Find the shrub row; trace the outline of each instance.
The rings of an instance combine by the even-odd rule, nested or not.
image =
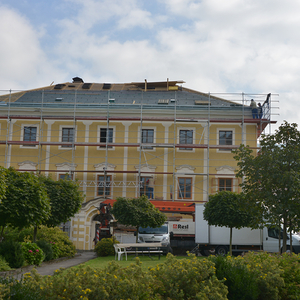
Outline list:
[[[31,265],[38,265],[43,261],[47,261],[61,257],[72,257],[75,255],[76,251],[75,247],[66,234],[58,228],[48,228],[44,226],[38,231],[38,239],[37,243],[32,243],[32,238],[33,230],[29,229],[21,230],[21,232],[17,232],[17,230],[9,228],[6,229],[5,240],[0,243],[0,256],[2,256],[0,263],[0,271],[4,271],[7,269],[7,265],[11,268],[21,268],[24,264]]]
[[[185,259],[177,259],[169,253],[166,262],[160,264],[143,272],[139,258],[135,258],[135,262],[126,268],[122,268],[114,259],[108,267],[101,269],[81,266],[63,271],[57,270],[54,276],[45,277],[38,275],[35,270],[26,274],[20,283],[11,279],[2,279],[2,286],[0,278],[0,294],[7,298],[13,294],[18,294],[21,299],[162,299],[199,299],[210,300],[235,299],[244,300],[259,299],[277,300],[300,299],[300,256],[285,254],[280,256],[263,253],[259,254],[249,253],[243,257],[230,257],[214,256],[204,259],[191,256]]]

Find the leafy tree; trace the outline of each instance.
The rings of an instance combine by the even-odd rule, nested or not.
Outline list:
[[[62,223],[70,220],[80,209],[84,198],[79,188],[79,184],[75,181],[71,180],[66,177],[66,179],[61,179],[57,181],[54,180],[50,177],[40,176],[40,180],[44,185],[46,189],[48,196],[50,200],[51,209],[51,213],[48,219],[43,222],[43,224],[49,227],[53,227],[57,226]]]
[[[229,240],[230,248],[230,255],[232,255],[232,228],[236,228],[239,229],[243,227],[247,227],[251,224],[252,218],[250,214],[243,208],[245,203],[243,195],[228,191],[222,191],[218,193],[209,196],[209,201],[205,205],[203,214],[204,218],[208,223],[210,225],[218,226],[222,227],[225,226],[230,228],[230,242]]]
[[[300,225],[298,221],[300,214],[300,133],[297,129],[297,123],[290,124],[285,121],[273,135],[263,135],[260,143],[261,149],[257,155],[247,146],[241,145],[239,149],[235,152],[235,158],[238,162],[239,169],[237,173],[237,177],[245,178],[242,184],[243,191],[246,195],[248,207],[252,210],[257,219],[256,224],[270,223],[279,225],[283,225],[283,251],[286,251],[287,228],[291,235],[293,230],[298,230]],[[292,238],[289,242],[292,243]]]
[[[129,198],[119,197],[113,206],[111,212],[120,224],[136,227],[138,232],[139,227],[159,227],[164,224],[166,220],[166,216],[157,209],[148,199],[145,195],[138,198]],[[139,237],[137,235],[136,239]]]
[[[50,214],[50,203],[45,189],[36,175],[28,172],[18,172],[13,168],[9,168],[6,173],[7,185],[5,196],[2,200],[0,206],[0,226],[2,227],[1,234],[1,238],[5,226],[8,225],[19,228],[25,228],[31,226],[38,226],[47,220]]]

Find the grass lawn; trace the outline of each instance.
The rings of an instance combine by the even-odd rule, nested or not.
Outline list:
[[[115,261],[115,256],[107,256],[105,257],[100,257],[90,260],[83,264],[83,265],[87,266],[88,265],[94,268],[103,268],[107,266],[111,261]],[[157,256],[153,256],[153,260],[147,256],[139,256],[139,258],[142,263],[142,269],[147,270],[149,266],[150,267],[154,267],[158,264],[162,263],[166,261],[166,256],[161,256],[159,260]],[[135,261],[134,255],[128,255],[128,257],[127,262],[124,257],[121,261],[116,260],[116,262],[122,266],[122,267],[126,267],[135,262],[134,259]],[[187,258],[187,256],[176,256],[177,259],[180,259]]]

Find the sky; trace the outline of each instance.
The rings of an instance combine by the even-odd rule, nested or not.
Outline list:
[[[151,81],[185,80],[185,87],[208,93],[245,93],[259,102],[263,97],[257,95],[271,93],[274,100],[271,119],[278,122],[272,126],[272,132],[285,120],[290,123],[298,123],[300,115],[300,1],[292,0],[160,0],[0,0],[0,92],[7,90],[23,90],[47,86],[53,83],[72,82],[72,78],[78,76],[86,82],[108,82],[115,83]]]

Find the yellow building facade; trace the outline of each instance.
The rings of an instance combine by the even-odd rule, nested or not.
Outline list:
[[[21,171],[33,171],[52,176],[57,180],[66,176],[78,181],[85,196],[85,201],[80,212],[71,221],[69,228],[70,237],[78,249],[88,250],[93,248],[93,241],[95,234],[97,209],[104,199],[115,199],[119,197],[137,197],[145,193],[150,199],[169,201],[185,201],[189,203],[207,201],[210,194],[222,190],[239,191],[239,181],[235,176],[236,162],[231,151],[244,144],[256,149],[258,137],[270,123],[271,95],[247,95],[243,94],[219,95],[208,94],[184,88],[183,81],[145,82],[122,84],[94,83],[85,83],[77,76],[74,81],[21,92],[6,92],[0,98],[0,164],[5,167],[13,167]],[[249,104],[252,97],[262,105],[261,115],[254,118]]]

